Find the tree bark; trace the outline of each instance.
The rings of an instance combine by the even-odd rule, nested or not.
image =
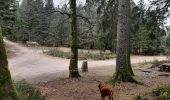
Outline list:
[[[131,22],[130,14],[131,10],[131,6],[130,3],[131,5],[130,0],[127,1],[127,7],[128,5],[127,10],[128,8],[127,17],[128,15],[127,20],[127,34],[128,32],[127,39],[128,39],[127,46],[127,63],[128,69],[131,75],[134,76],[134,73],[132,69],[131,64],[130,51],[131,53],[130,46],[130,28],[131,24],[130,26]]]
[[[77,38],[77,25],[76,10],[76,0],[70,0],[70,21],[71,33],[70,38],[71,42],[70,47],[71,45],[71,55],[70,59],[69,72],[69,77],[72,78],[76,77],[80,77],[80,75],[78,71],[78,53]]]
[[[117,44],[116,55],[117,53],[116,62],[116,72],[114,76],[114,81],[117,82],[115,81],[132,82],[138,82],[131,76],[134,75],[131,67],[130,60],[130,40],[129,36],[130,36],[129,32],[130,16],[130,0],[118,0],[118,16],[117,33]]]
[[[2,32],[2,30],[0,26],[0,100],[18,100],[19,96],[19,95],[14,86],[12,82],[10,72],[8,68],[8,64],[7,57],[3,41]]]

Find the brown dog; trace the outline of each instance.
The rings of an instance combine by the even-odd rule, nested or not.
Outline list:
[[[109,88],[104,85],[105,84],[99,83],[99,85],[98,85],[101,95],[101,100],[105,100],[105,97],[108,96],[109,100],[114,100],[113,95],[113,91]]]

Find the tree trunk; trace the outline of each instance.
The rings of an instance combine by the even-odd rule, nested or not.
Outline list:
[[[127,7],[128,5],[127,10],[128,8],[127,17],[128,15],[127,20],[127,34],[128,32],[127,37],[128,41],[127,39],[128,43],[127,41],[127,63],[128,69],[131,75],[134,76],[134,73],[132,69],[131,64],[130,51],[131,53],[130,48],[130,25],[131,27],[130,23],[131,25],[131,20],[130,16],[131,8],[129,7],[131,7],[130,3],[131,5],[130,0],[127,1]]]
[[[3,41],[2,32],[1,26],[0,28],[0,100],[18,100],[19,95],[18,94],[12,82],[10,73],[8,69],[8,64],[7,57]]]
[[[71,45],[70,43],[71,49],[71,55],[70,59],[69,72],[69,77],[72,78],[76,77],[80,77],[78,70],[78,53],[77,38],[77,24],[76,19],[77,21],[76,14],[76,0],[70,0],[70,20],[71,34],[70,39],[71,37]]]
[[[130,36],[129,32],[130,20],[129,21],[130,17],[130,0],[118,0],[118,17],[117,34],[117,47],[116,51],[117,55],[116,60],[116,72],[114,76],[114,81],[117,82],[115,81],[132,82],[136,82],[136,80],[132,77],[133,73],[130,62],[130,40],[129,36]]]

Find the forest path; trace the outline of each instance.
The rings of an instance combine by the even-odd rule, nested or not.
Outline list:
[[[69,59],[65,59],[61,58],[46,56],[48,55],[43,54],[42,50],[35,49],[26,47],[17,43],[12,42],[8,40],[4,39],[5,43],[11,45],[17,49],[18,49],[19,52],[16,53],[16,56],[8,59],[9,63],[9,67],[13,79],[18,81],[19,80],[25,80],[32,83],[42,82],[52,80],[56,78],[63,77],[67,77],[68,75],[68,73]],[[110,71],[111,72],[113,72],[115,69],[116,60],[114,59],[110,60],[98,61],[91,61],[93,60],[88,61],[88,65],[89,69],[93,69],[93,73],[99,74],[101,77],[103,73],[99,73],[99,69],[106,70],[102,72],[106,72],[105,74]],[[157,60],[164,60],[167,58],[164,56],[132,56],[131,59],[131,63],[139,63],[152,61]],[[79,68],[81,68],[82,61],[79,61],[78,64]]]

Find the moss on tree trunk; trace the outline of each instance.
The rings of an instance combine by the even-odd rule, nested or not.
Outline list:
[[[70,36],[71,44],[70,42],[71,48],[71,55],[70,59],[69,72],[69,77],[72,78],[76,77],[80,77],[78,70],[78,53],[77,38],[77,24],[76,19],[77,21],[76,14],[76,0],[70,0],[70,22],[71,32]]]
[[[17,100],[19,99],[19,95],[14,86],[11,79],[10,71],[8,69],[8,64],[7,57],[4,44],[3,42],[2,31],[1,26],[0,29],[0,100]]]
[[[134,75],[133,71],[131,67],[130,60],[130,42],[129,38],[130,34],[129,35],[130,18],[130,0],[118,0],[118,16],[117,33],[117,46],[116,55],[117,53],[116,62],[116,74],[115,72],[113,79],[114,77],[114,82],[120,81],[127,82],[132,82],[139,83],[134,79],[133,75]]]
[[[131,74],[128,70],[129,69],[119,69],[119,70],[115,72],[117,73],[115,73],[113,78],[115,79],[112,81],[117,82],[122,82],[120,81],[125,82],[129,82],[140,83],[137,81],[136,80]]]

